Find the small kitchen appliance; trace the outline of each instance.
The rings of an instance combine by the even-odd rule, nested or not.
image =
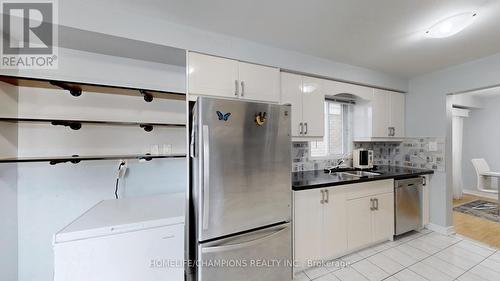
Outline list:
[[[355,149],[353,152],[353,167],[357,169],[372,169],[373,167],[373,150],[363,149]]]

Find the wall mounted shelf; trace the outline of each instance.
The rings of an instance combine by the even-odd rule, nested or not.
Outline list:
[[[82,124],[97,125],[122,126],[136,126],[141,128],[148,132],[152,131],[154,127],[181,128],[185,128],[185,124],[165,123],[159,123],[137,122],[108,121],[94,120],[82,120],[50,119],[24,118],[0,117],[0,122],[25,123],[47,123],[51,124],[55,126],[65,126],[69,127],[74,130],[78,130],[82,128]]]
[[[77,97],[87,92],[135,96],[142,96],[146,102],[150,102],[155,98],[162,99],[181,100],[185,100],[187,96],[183,93],[180,93],[147,89],[128,87],[123,87],[108,85],[102,85],[87,83],[73,82],[57,80],[42,79],[0,75],[0,81],[16,86],[41,88],[52,89],[63,89],[69,91],[70,94]]]
[[[83,156],[78,155],[70,156],[44,157],[30,157],[8,158],[0,158],[0,163],[21,163],[44,162],[48,162],[52,165],[69,162],[76,164],[82,161],[89,161],[112,160],[137,160],[150,161],[154,159],[166,159],[170,158],[172,159],[185,158],[187,154],[171,154],[159,155],[141,154],[139,155],[105,155]]]

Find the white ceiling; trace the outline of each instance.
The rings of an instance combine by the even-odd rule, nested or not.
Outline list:
[[[249,0],[111,0],[115,2],[115,7],[157,18],[206,30],[242,38],[277,47],[301,52],[341,62],[381,71],[402,77],[411,77],[500,52],[500,1],[493,0]],[[425,39],[422,35],[427,28],[445,17],[465,11],[478,11],[479,15],[475,23],[464,31],[450,38],[444,39]]]

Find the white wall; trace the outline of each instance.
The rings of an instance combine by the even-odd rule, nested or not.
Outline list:
[[[17,280],[18,261],[18,223],[17,200],[17,165],[13,164],[0,164],[0,253],[0,280]],[[0,122],[0,158],[5,157],[11,157],[16,155],[18,138],[17,133],[17,127],[11,123]],[[0,112],[7,112],[14,115],[17,115],[17,88],[13,86],[0,87]]]
[[[95,161],[76,164],[67,163],[51,166],[47,163],[18,164],[17,192],[11,186],[17,179],[9,179],[10,186],[3,183],[5,173],[10,172],[5,165],[0,165],[0,203],[8,199],[10,204],[2,205],[0,221],[2,232],[2,259],[7,258],[10,266],[0,260],[0,280],[15,281],[16,277],[2,278],[16,273],[19,281],[51,280],[53,272],[52,238],[54,234],[101,200],[113,198],[118,161]],[[174,153],[186,153],[185,128],[176,129],[155,127],[150,134],[137,127],[88,126],[84,124],[81,130],[73,131],[66,127],[43,124],[20,123],[15,134],[19,146],[13,153],[22,156],[72,155],[133,154],[146,153],[154,144],[170,144]],[[157,99],[147,104],[140,95],[128,96],[85,92],[78,98],[71,96],[66,91],[18,87],[19,98],[7,106],[0,106],[0,116],[36,117],[159,122],[164,123],[185,123],[185,102]],[[2,70],[2,74],[21,75],[51,79],[70,80],[181,92],[185,90],[185,68],[110,56],[101,55],[60,48],[60,63],[58,71],[23,71],[18,73]],[[186,188],[186,159],[157,159],[150,162],[129,161],[129,170],[120,185],[120,197],[143,196],[162,193],[183,192]],[[3,213],[4,208],[12,213],[17,211],[17,221],[4,221]],[[4,237],[19,240],[3,247]],[[0,82],[1,90],[16,88]],[[18,273],[13,261],[18,260]],[[17,111],[12,111],[17,102]]]
[[[500,53],[492,56],[424,75],[410,80],[409,85],[409,92],[406,97],[406,124],[407,136],[413,137],[418,136],[451,136],[449,129],[451,122],[447,112],[447,94],[471,90],[500,84]],[[447,174],[436,174],[433,178],[433,188],[430,195],[431,205],[431,222],[438,225],[447,227],[452,225],[452,210],[451,206],[452,198],[451,186],[447,186],[451,181],[451,173]],[[451,150],[449,137],[447,137],[447,171],[451,171]]]
[[[479,109],[471,110],[468,118],[464,118],[463,156],[462,168],[464,185],[464,189],[473,191],[477,191],[476,186],[476,174],[471,162],[472,158],[485,158],[493,171],[500,171],[500,151],[499,146],[500,134],[500,130],[497,129],[500,118],[500,96],[496,96],[483,99],[483,108]]]
[[[58,61],[59,65],[57,70],[14,70],[0,69],[0,74],[51,79],[57,79],[65,81],[75,81],[107,85],[152,89],[184,93],[186,81],[185,74],[185,67],[149,62],[119,57],[98,54],[63,48],[59,48]]]
[[[163,45],[201,52],[294,70],[349,81],[404,91],[408,90],[408,80],[364,68],[336,62],[292,51],[276,48],[237,38],[180,25],[145,16],[127,9],[126,4],[119,4],[102,1],[92,1],[66,0],[59,2],[59,19],[60,25],[113,35]],[[88,15],[92,15],[92,20],[88,20]],[[112,13],[112,20],[109,19]]]

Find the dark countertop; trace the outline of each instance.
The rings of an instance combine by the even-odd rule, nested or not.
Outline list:
[[[404,179],[424,175],[432,174],[435,172],[431,170],[416,169],[404,167],[390,166],[377,166],[375,169],[369,170],[374,172],[381,173],[381,175],[376,175],[364,177],[357,177],[339,173],[335,173],[330,174],[322,170],[298,172],[292,173],[292,189],[296,191],[333,186],[380,180],[389,179]]]

